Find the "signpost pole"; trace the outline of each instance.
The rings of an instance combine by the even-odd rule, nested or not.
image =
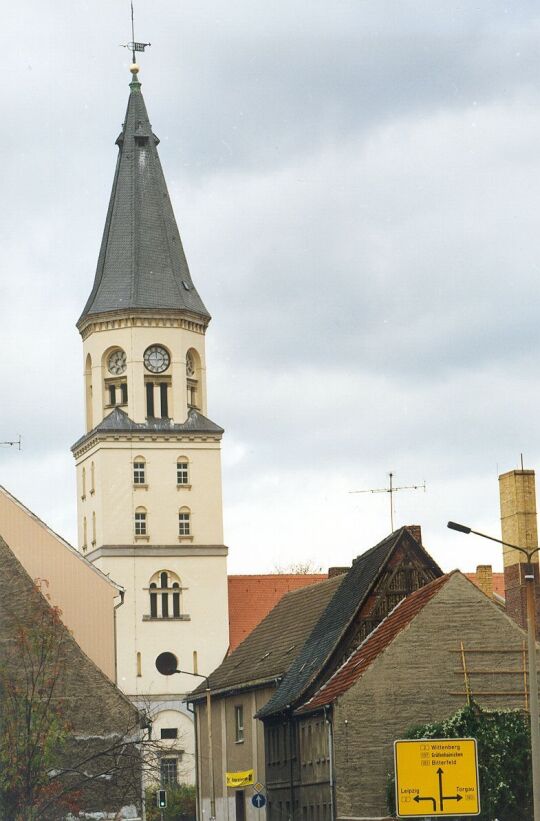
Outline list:
[[[535,821],[540,821],[540,738],[537,665],[536,652],[536,631],[535,584],[534,567],[530,563],[525,570],[525,575],[527,598],[528,655],[529,667],[529,689],[530,711],[531,743],[534,817]]]

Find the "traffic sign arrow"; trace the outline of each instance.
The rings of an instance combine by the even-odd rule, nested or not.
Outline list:
[[[433,803],[433,810],[436,811],[436,799],[432,797],[422,797],[418,795],[417,794],[413,800],[417,803],[421,801],[432,801]]]
[[[454,796],[444,796],[443,793],[442,779],[443,773],[443,769],[439,767],[437,771],[439,782],[439,793],[440,809],[443,810],[444,808],[444,801],[451,800],[459,801],[462,800],[462,796],[458,794]]]

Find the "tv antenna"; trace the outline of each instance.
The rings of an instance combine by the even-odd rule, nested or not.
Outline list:
[[[378,493],[388,493],[390,501],[390,509],[391,531],[392,533],[394,530],[394,517],[395,513],[394,508],[394,501],[393,497],[396,492],[409,489],[410,490],[422,490],[426,491],[426,483],[425,481],[421,484],[406,486],[395,487],[393,483],[394,476],[393,472],[388,473],[389,479],[389,483],[388,487],[383,488],[349,491],[350,494],[365,493],[369,493],[373,494]]]
[[[20,452],[22,449],[22,439],[20,433],[17,440],[9,441],[0,441],[0,446],[12,447],[16,447]]]
[[[132,61],[134,65],[136,62],[136,52],[144,52],[146,47],[151,46],[151,43],[147,43],[139,42],[135,40],[134,26],[134,13],[133,0],[130,0],[131,12],[131,23],[132,41],[126,44],[123,44],[121,47],[129,48],[132,52]]]

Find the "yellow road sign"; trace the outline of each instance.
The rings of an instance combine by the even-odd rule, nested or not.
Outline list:
[[[477,739],[419,739],[417,740],[398,740],[394,742],[396,797],[396,808],[398,817],[472,816],[480,814],[480,799],[478,782]]]

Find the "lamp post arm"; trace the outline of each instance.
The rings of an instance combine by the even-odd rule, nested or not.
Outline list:
[[[204,679],[206,683],[206,689],[210,689],[209,678],[205,675],[177,669],[175,673],[179,674],[188,675]]]
[[[447,525],[450,529],[457,530],[466,534],[471,533],[495,542],[502,545],[518,550],[527,556],[528,563],[533,555],[540,550],[540,546],[530,550],[525,548],[496,538],[489,535],[461,525],[455,526],[455,522],[449,522]]]

